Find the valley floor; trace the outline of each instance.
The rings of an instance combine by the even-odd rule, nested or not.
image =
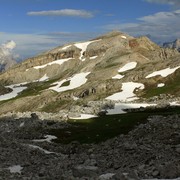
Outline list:
[[[73,125],[62,122],[43,121],[36,119],[36,117],[27,119],[23,118],[18,120],[12,119],[0,119],[0,179],[16,180],[21,179],[25,180],[48,179],[101,179],[118,179],[122,180],[129,179],[179,179],[180,175],[180,115],[175,115],[161,116],[156,115],[148,117],[146,124],[140,124],[127,134],[122,134],[116,137],[97,144],[81,144],[76,141],[66,144],[55,143],[56,137],[47,133],[51,132],[49,130],[54,128],[61,129],[66,128]]]

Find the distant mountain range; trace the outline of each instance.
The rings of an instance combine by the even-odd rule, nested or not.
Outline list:
[[[179,51],[180,51],[180,39],[176,39],[175,41],[171,42],[167,42],[163,44],[163,47],[167,48],[171,48],[176,49]]]
[[[15,62],[13,55],[12,54],[12,50],[16,47],[16,43],[13,41],[9,41],[6,43],[1,45],[0,48],[0,72],[6,70],[11,67],[15,64],[16,64],[16,60]]]
[[[0,81],[3,87],[9,89],[2,92],[10,92],[0,96],[0,101],[5,101],[1,105],[0,114],[12,111],[21,112],[28,111],[51,112],[69,111],[78,113],[82,112],[90,114],[95,114],[100,110],[96,106],[96,101],[128,102],[146,102],[161,103],[179,101],[180,87],[179,81],[180,75],[180,53],[175,49],[167,48],[163,48],[154,43],[148,38],[144,36],[136,38],[121,32],[111,32],[107,34],[85,42],[80,42],[70,43],[50,50],[37,56],[28,59],[10,68],[0,75]],[[5,54],[9,57],[9,52],[15,47],[15,43],[11,42],[1,47],[1,54]]]

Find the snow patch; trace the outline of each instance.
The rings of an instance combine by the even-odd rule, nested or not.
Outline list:
[[[57,137],[52,135],[45,135],[44,137],[47,139],[42,139],[32,140],[35,142],[47,142],[51,143],[52,140],[57,139]]]
[[[97,116],[90,114],[80,114],[80,117],[68,117],[71,119],[88,119],[97,117]]]
[[[74,101],[76,101],[80,98],[74,96],[72,97]]]
[[[174,101],[176,102],[170,102],[170,105],[173,106],[180,106],[180,102],[178,102]]]
[[[99,40],[89,41],[81,43],[78,43],[74,44],[77,48],[81,49],[80,60],[84,61],[86,59],[81,58],[83,57],[83,54],[86,50],[89,44],[90,44],[94,42],[100,41],[102,39]]]
[[[61,65],[65,62],[69,61],[69,60],[73,58],[67,58],[65,59],[59,59],[46,64],[38,66],[32,67],[35,69],[41,69],[47,67],[49,65],[51,65],[56,64]]]
[[[45,75],[38,80],[38,81],[42,82],[43,81],[47,81],[49,78],[46,73]]]
[[[107,115],[122,114],[126,113],[125,109],[134,109],[142,107],[145,107],[143,108],[150,106],[154,106],[157,104],[153,104],[139,103],[115,103],[115,105],[114,109],[108,109],[107,111]]]
[[[21,172],[23,168],[22,166],[18,165],[13,165],[15,166],[11,166],[7,168],[10,170],[10,173],[17,173],[21,174]]]
[[[124,39],[127,39],[127,37],[125,36],[120,36]]]
[[[166,85],[163,83],[161,83],[156,86],[158,87],[164,87]]]
[[[91,59],[95,59],[99,56],[93,56],[91,57],[89,58]]]
[[[73,45],[70,45],[63,47],[62,50],[65,50],[72,46]]]
[[[131,62],[126,64],[125,65],[117,71],[119,72],[119,73],[127,71],[133,69],[137,66],[137,62]],[[119,75],[117,75],[111,78],[114,79],[121,79],[125,76],[123,75],[117,74]]]
[[[121,72],[123,72],[133,69],[137,66],[137,62],[131,62],[129,63],[128,63],[118,70],[119,74]]]
[[[7,86],[4,87],[9,88],[10,88],[14,91],[11,92],[0,96],[0,101],[11,99],[17,96],[18,96],[19,93],[28,88],[24,86],[22,88],[22,85],[27,84],[27,82],[23,82],[25,83],[11,85]]]
[[[125,76],[123,75],[117,74],[119,75],[117,75],[111,78],[114,79],[121,79]]]
[[[38,146],[29,144],[28,146],[32,148],[37,149],[44,152],[46,154],[57,154],[54,152],[48,151]]]
[[[74,89],[81,86],[87,82],[87,80],[86,76],[91,73],[89,72],[85,72],[87,73],[82,73],[76,74],[72,77],[67,79],[61,80],[63,81],[53,83],[52,85],[57,85],[53,87],[48,88],[51,89],[58,92],[63,92],[69,90]],[[60,87],[63,83],[67,81],[68,80],[70,80],[70,84],[67,86]]]
[[[116,93],[106,98],[106,99],[111,100],[117,101],[128,102],[135,100],[139,99],[137,98],[139,97],[135,97],[137,96],[133,93],[136,88],[139,89],[144,89],[144,85],[140,83],[128,82],[124,83],[122,83],[122,91],[118,93]]]
[[[157,71],[156,71],[152,73],[147,76],[146,77],[146,78],[150,78],[155,76],[160,75],[163,77],[167,77],[169,75],[173,73],[178,69],[180,68],[180,66],[176,67],[171,69],[172,68],[168,68],[164,69]]]

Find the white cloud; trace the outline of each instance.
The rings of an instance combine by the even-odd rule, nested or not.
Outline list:
[[[158,23],[163,24],[170,24],[170,23],[172,24],[178,22],[180,22],[180,10],[175,10],[177,11],[169,12],[160,12],[153,15],[145,16],[141,18],[139,18],[137,19],[143,21],[147,23],[160,24]]]
[[[18,58],[19,55],[14,53],[14,50],[16,46],[16,43],[13,41],[8,41],[0,45],[0,59],[1,63],[4,59],[11,59]]]
[[[162,12],[156,13],[152,15],[146,16],[139,18],[138,18],[136,23],[125,23],[123,24],[119,23],[106,25],[104,28],[108,30],[120,29],[118,30],[120,30],[128,33],[135,36],[144,35],[150,34],[152,38],[159,42],[172,40],[177,38],[180,37],[180,32],[179,28],[180,20],[180,10],[175,10],[177,11],[167,12]]]
[[[180,1],[178,0],[144,0],[151,3],[157,3],[164,4],[168,4],[176,6],[180,6]]]
[[[55,40],[49,39],[49,37],[44,35],[28,34],[19,34],[7,33],[3,33],[3,36],[0,36],[0,42],[5,42],[8,40],[12,40],[16,42],[17,46],[15,50],[13,51],[15,51],[23,57],[21,58],[23,58],[34,55],[41,52],[45,50],[50,46],[57,43]]]
[[[68,9],[64,9],[60,10],[56,10],[42,11],[32,12],[28,12],[27,15],[32,16],[65,16],[76,17],[87,18],[91,18],[95,15],[92,12],[84,10],[80,10]]]

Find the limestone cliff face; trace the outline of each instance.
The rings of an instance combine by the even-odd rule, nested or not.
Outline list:
[[[172,83],[172,79],[178,79],[180,72],[179,68],[173,76],[164,77],[158,76],[154,78],[147,79],[146,76],[157,70],[176,67],[180,66],[179,57],[180,59],[180,54],[176,49],[162,48],[145,37],[135,38],[124,33],[120,32],[112,32],[107,34],[86,42],[80,42],[72,43],[52,49],[35,57],[28,59],[0,74],[0,81],[2,85],[7,85],[26,82],[27,86],[27,89],[21,97],[14,100],[1,105],[0,113],[12,110],[23,111],[31,110],[50,111],[59,111],[60,109],[67,108],[72,105],[93,100],[101,100],[110,95],[117,92],[122,91],[122,83],[131,82],[136,82],[145,84],[148,87],[156,87],[158,83]],[[56,86],[59,82],[63,82],[58,86],[68,86],[68,84],[74,76],[80,73],[86,73],[90,73],[86,77],[86,82],[82,85],[76,88],[70,89],[66,91],[58,92],[48,88]],[[120,68],[131,62],[135,62],[137,66],[133,69],[118,74]],[[146,93],[142,90],[139,90],[138,94],[142,95]],[[76,79],[74,84],[78,83],[80,80]],[[74,101],[74,97],[80,99]],[[176,95],[180,90],[176,90]],[[26,101],[31,102],[27,105]],[[6,87],[3,91],[7,91]]]
[[[172,42],[168,42],[163,44],[163,47],[167,48],[178,49],[176,50],[180,51],[180,39],[176,39],[176,40]]]

